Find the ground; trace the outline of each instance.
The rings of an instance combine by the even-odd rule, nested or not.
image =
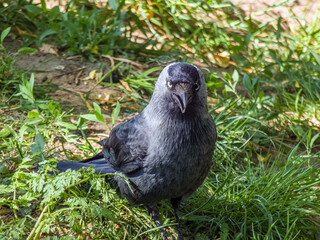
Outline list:
[[[147,69],[149,66],[144,66],[138,63],[131,62],[125,59],[115,59],[111,57],[106,57],[101,61],[93,63],[85,60],[79,56],[75,56],[66,58],[53,46],[49,44],[43,44],[37,53],[28,55],[20,54],[16,56],[16,67],[24,71],[29,71],[35,73],[35,83],[42,83],[50,82],[56,87],[51,90],[50,98],[63,104],[65,109],[71,108],[75,109],[74,113],[85,113],[92,108],[84,100],[85,95],[90,91],[90,99],[94,101],[98,101],[110,104],[104,107],[104,113],[110,114],[114,106],[111,106],[124,95],[122,90],[118,87],[103,86],[97,83],[99,76],[108,72],[115,63],[122,61],[127,61],[126,64],[133,64],[135,68]],[[288,4],[284,6],[272,7],[266,12],[260,12],[279,2],[275,0],[262,0],[258,1],[252,0],[233,0],[232,3],[240,6],[243,16],[248,16],[253,13],[252,18],[259,22],[264,22],[276,17],[281,16],[286,19],[286,27],[293,28],[297,26],[298,22],[293,18],[287,18],[293,14],[301,17],[311,22],[316,13],[317,7],[319,4],[317,0],[292,1]],[[14,52],[22,45],[18,40],[10,40],[6,39],[5,46],[9,51]],[[96,123],[90,126],[92,133],[98,134],[103,132],[107,134],[109,130],[102,124]],[[46,1],[48,9],[58,5],[62,1],[50,0]],[[122,76],[114,76],[114,81],[119,82]],[[225,71],[227,70],[217,67],[213,71]],[[122,89],[128,87],[122,81]],[[135,108],[139,111],[139,105]]]
[[[227,17],[229,21],[218,21],[230,36],[240,34],[243,41],[228,42],[228,47],[212,52],[216,65],[206,71],[210,73],[208,102],[210,112],[215,118],[219,133],[212,171],[201,189],[183,206],[185,232],[197,229],[200,239],[207,234],[216,239],[227,239],[226,235],[235,236],[243,230],[254,236],[258,230],[257,239],[273,231],[274,236],[279,236],[278,228],[287,236],[298,234],[308,235],[311,226],[317,228],[320,224],[314,222],[319,220],[319,169],[312,162],[318,162],[319,150],[319,113],[317,83],[319,73],[315,70],[308,74],[309,66],[320,66],[320,60],[311,58],[308,51],[300,51],[307,49],[318,53],[318,28],[314,21],[309,27],[294,30],[316,16],[318,1],[275,1],[231,0],[241,7],[239,11],[246,24],[245,29],[257,26],[248,21],[250,15],[260,26],[270,22],[276,26],[256,32],[258,37],[248,41],[250,49],[245,49],[248,32],[231,26],[238,23],[238,18],[232,18],[239,12],[224,9],[221,16],[218,9],[212,18]],[[13,22],[9,35],[5,39],[5,47],[16,59],[15,66],[23,72],[33,73],[35,77],[34,95],[38,101],[46,93],[48,98],[59,102],[67,116],[43,109],[38,102],[31,107],[27,101],[21,101],[22,110],[30,111],[20,115],[16,112],[17,106],[0,109],[6,128],[0,129],[2,134],[25,134],[25,138],[16,139],[9,135],[2,144],[6,149],[4,169],[12,171],[8,177],[11,186],[5,182],[0,184],[8,199],[1,199],[0,220],[6,219],[0,225],[0,233],[11,234],[19,228],[20,224],[13,221],[30,210],[33,218],[21,232],[28,235],[24,229],[42,231],[34,221],[42,222],[40,215],[44,209],[42,203],[32,201],[20,202],[31,193],[44,194],[45,198],[60,191],[33,190],[43,181],[53,189],[62,189],[61,183],[66,182],[63,174],[58,175],[57,182],[47,181],[52,176],[34,173],[35,165],[27,166],[30,154],[45,152],[48,160],[53,162],[57,159],[79,159],[91,156],[100,148],[95,142],[107,137],[112,126],[111,114],[118,100],[122,105],[116,124],[138,114],[149,100],[151,90],[142,92],[140,77],[134,86],[132,74],[139,74],[156,66],[161,68],[149,75],[155,79],[162,67],[169,63],[166,59],[149,65],[131,61],[122,56],[95,56],[98,61],[90,62],[80,55],[70,57],[46,38],[47,42],[40,47],[32,54],[17,54],[22,44],[13,34],[19,31]],[[63,194],[49,204],[67,204],[74,209],[72,219],[77,219],[78,213],[88,217],[81,223],[83,227],[89,227],[86,232],[81,230],[80,234],[96,235],[90,229],[104,230],[99,225],[107,226],[109,222],[97,221],[92,205],[99,209],[108,209],[114,206],[114,212],[123,222],[124,229],[114,221],[109,231],[120,231],[121,238],[127,234],[145,234],[151,227],[146,225],[147,213],[135,208],[127,208],[108,187],[102,193],[98,183],[96,197],[88,198],[86,193],[75,194],[73,186],[65,188]],[[102,108],[106,125],[90,120],[83,136],[80,130],[79,115],[93,112],[94,102]],[[280,59],[291,50],[291,44],[295,48],[293,60],[299,60],[297,64],[286,62],[289,66],[282,75],[281,64],[272,59],[268,52],[277,48]],[[277,39],[275,33],[278,16],[282,16],[281,26],[285,37]],[[119,71],[113,71],[111,85],[109,76],[102,80],[101,77],[120,62],[124,62]],[[43,215],[51,221],[50,226],[58,226],[62,221],[48,212]],[[245,58],[231,57],[238,42],[244,46],[238,55],[244,54]],[[254,72],[271,70],[270,78],[256,77]],[[61,122],[66,124],[70,122],[79,127],[73,131],[60,126]],[[24,184],[26,192],[16,192],[16,182]],[[44,1],[49,8],[65,1]],[[114,202],[101,201],[100,195],[118,199]],[[78,228],[73,224],[70,229],[63,225],[58,229],[72,232]],[[97,176],[92,177],[89,172],[83,172],[83,178],[95,181]],[[68,212],[60,214],[67,224],[71,223]],[[196,65],[204,68],[204,56]],[[31,125],[44,117],[44,124]],[[84,140],[85,136],[96,150],[93,150]],[[254,67],[244,63],[247,56]],[[136,101],[133,94],[139,92],[139,97],[140,102]],[[305,36],[313,41],[304,44]],[[172,213],[164,212],[164,216],[171,218]],[[31,204],[31,208],[23,209],[24,204]],[[135,69],[126,75],[127,67]],[[72,143],[66,142],[73,138],[78,140]],[[36,162],[41,155],[32,156]],[[45,151],[40,150],[42,143],[45,147]],[[139,221],[131,220],[140,215]],[[265,58],[259,58],[260,51]],[[59,231],[57,235],[67,235]],[[18,217],[15,211],[19,206]],[[247,218],[243,217],[245,213],[249,213]],[[195,41],[195,47],[201,42]],[[281,229],[284,222],[286,229]],[[306,237],[301,239],[318,239]],[[40,113],[39,117],[31,116]],[[29,131],[23,132],[26,126]]]

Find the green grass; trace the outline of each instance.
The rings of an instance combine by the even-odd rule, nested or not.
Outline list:
[[[320,223],[320,164],[319,116],[320,32],[318,15],[308,24],[293,16],[299,22],[295,28],[287,29],[283,18],[274,19],[264,23],[255,22],[251,17],[240,14],[239,9],[226,1],[191,2],[179,1],[111,1],[104,7],[85,0],[70,1],[64,11],[58,8],[48,9],[44,0],[38,5],[26,0],[4,1],[0,4],[0,29],[1,33],[0,56],[0,154],[0,239],[160,239],[159,231],[152,222],[145,209],[140,206],[131,206],[123,199],[105,181],[105,176],[97,176],[91,168],[81,173],[72,171],[53,176],[44,173],[55,170],[55,165],[59,159],[79,159],[91,156],[98,151],[89,143],[93,141],[85,133],[90,120],[106,124],[105,116],[114,123],[117,118],[125,118],[126,113],[134,111],[124,108],[132,103],[124,101],[129,98],[141,106],[145,106],[151,94],[159,66],[172,61],[200,61],[208,67],[206,73],[209,98],[209,110],[215,120],[218,130],[218,139],[212,169],[204,184],[182,205],[181,216],[184,236],[194,239],[318,239]],[[18,71],[14,65],[16,55],[34,52],[43,43],[55,44],[66,56],[79,54],[90,61],[99,61],[101,55],[110,55],[153,66],[149,70],[135,69],[126,64],[115,65],[108,74],[116,70],[120,72],[131,91],[118,84],[108,83],[98,80],[98,84],[121,87],[125,97],[113,106],[114,110],[110,116],[104,115],[101,107],[95,103],[92,111],[76,115],[61,104],[50,99],[41,84],[35,84],[33,75],[29,72]],[[162,220],[169,234],[176,236],[173,213],[165,200],[161,206]],[[23,39],[23,46],[16,53],[9,53],[2,42],[9,37]],[[218,74],[211,69],[217,66],[229,67]],[[89,103],[91,92],[83,99]],[[40,163],[40,171],[36,171],[35,166]],[[283,6],[290,1],[281,1]]]

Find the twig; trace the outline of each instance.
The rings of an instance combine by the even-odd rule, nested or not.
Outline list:
[[[139,68],[145,68],[145,66],[139,63],[134,62],[131,60],[122,58],[118,58],[112,57],[108,55],[103,55],[101,56],[107,58],[111,61],[112,67],[114,64],[114,60],[125,62],[133,65]]]
[[[75,80],[75,84],[78,85],[79,85],[79,77],[80,77],[82,73],[85,68],[86,67],[82,67],[78,73],[77,74]]]
[[[68,60],[79,58],[81,58],[81,55],[74,55],[76,56],[72,56],[65,58]]]
[[[80,68],[73,70],[65,72],[62,73],[54,76],[54,78],[62,77],[62,76],[66,75],[79,71],[83,70],[87,67],[83,67],[81,68]]]
[[[80,95],[86,93],[85,91],[78,91],[71,89],[60,86],[59,85],[59,89],[69,92],[79,94]]]

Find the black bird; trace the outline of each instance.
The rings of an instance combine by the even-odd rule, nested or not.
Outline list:
[[[195,66],[184,63],[172,63],[163,69],[156,83],[154,92],[149,104],[140,114],[123,123],[116,126],[111,132],[109,137],[101,141],[102,151],[94,157],[78,162],[59,162],[57,166],[58,170],[63,171],[70,169],[78,170],[84,167],[93,166],[97,172],[102,174],[119,172],[125,175],[130,183],[130,187],[124,179],[115,174],[114,178],[122,194],[131,204],[145,204],[157,227],[161,226],[157,204],[164,199],[170,199],[175,213],[175,217],[178,224],[178,240],[183,239],[178,212],[178,208],[182,200],[190,195],[202,184],[208,173],[211,165],[216,139],[216,128],[214,122],[207,109],[207,95],[205,82],[202,72]],[[165,231],[161,228],[162,239],[167,239]]]

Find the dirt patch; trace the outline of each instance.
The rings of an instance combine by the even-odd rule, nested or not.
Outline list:
[[[53,47],[47,44],[45,48],[41,47],[37,53],[33,54],[19,54],[15,56],[15,67],[25,72],[32,72],[35,77],[35,84],[40,88],[46,88],[40,92],[47,92],[50,99],[57,101],[62,105],[64,111],[71,109],[73,114],[80,114],[89,113],[93,108],[92,103],[95,102],[99,103],[103,113],[110,116],[114,108],[114,104],[119,100],[122,102],[129,102],[133,100],[123,91],[124,87],[120,84],[114,84],[108,87],[102,85],[98,83],[101,76],[110,71],[112,64],[117,64],[116,60],[106,58],[105,61],[101,61],[96,63],[85,61],[79,56],[67,58],[62,57],[55,53]],[[109,124],[106,126],[100,123],[90,122],[89,128],[86,132],[90,137],[94,137],[100,140],[109,134],[111,126],[111,118],[106,117],[106,122]],[[23,45],[17,40],[13,40],[6,38],[4,44],[8,52],[15,53]],[[119,75],[113,73],[112,78],[113,82],[119,82]],[[136,104],[131,109],[141,110],[141,107]],[[109,82],[111,78],[105,78],[104,82]],[[121,106],[125,109],[125,106]]]
[[[283,20],[287,28],[291,29],[299,27],[299,21],[304,24],[311,22],[319,9],[320,5],[319,0],[300,0],[290,1],[286,4],[282,5],[279,5],[280,0],[231,0],[232,3],[240,8],[244,12],[245,16],[251,15],[252,19],[262,23],[269,21],[276,20],[281,16],[285,20]]]
[[[85,104],[81,99],[81,94],[85,94],[89,91],[93,93],[93,97],[98,97],[104,99],[109,100],[111,96],[116,100],[121,96],[122,92],[119,88],[107,88],[97,84],[100,74],[101,76],[111,70],[110,64],[108,61],[96,63],[92,63],[82,60],[80,56],[69,58],[65,58],[61,57],[56,54],[48,53],[48,48],[43,52],[43,47],[35,54],[20,54],[16,56],[15,66],[19,69],[34,73],[35,77],[35,82],[38,84],[44,84],[49,82],[57,87],[57,91],[50,93],[50,97],[54,100],[64,103],[75,105],[81,105],[85,106]],[[5,46],[9,52],[16,52],[19,47],[19,41],[6,41]],[[108,78],[103,81],[109,81]]]

